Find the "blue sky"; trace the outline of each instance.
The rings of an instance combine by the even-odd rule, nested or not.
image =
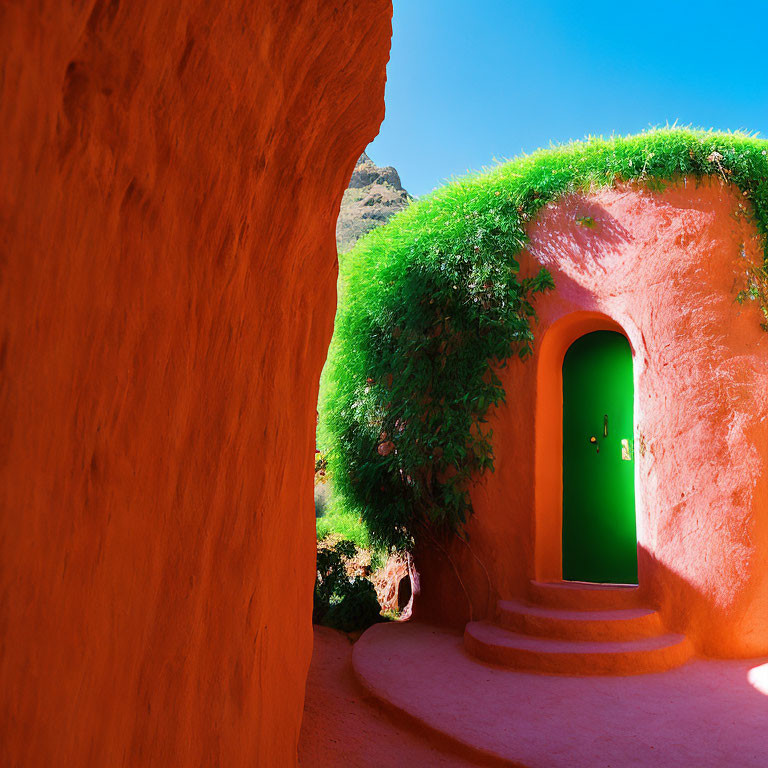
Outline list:
[[[395,165],[407,190],[420,196],[449,178],[546,145],[591,134],[629,133],[670,122],[725,129],[746,129],[768,135],[768,0],[735,0],[731,3],[684,0],[625,2],[538,0],[394,0],[393,40],[386,95],[387,114],[379,135],[367,151],[378,165]]]

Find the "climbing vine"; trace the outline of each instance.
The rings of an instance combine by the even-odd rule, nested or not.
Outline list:
[[[768,142],[751,136],[672,128],[650,131],[637,136],[577,142],[521,157],[483,174],[452,182],[417,202],[360,241],[341,263],[340,295],[334,335],[321,384],[319,443],[326,453],[336,506],[364,521],[375,544],[408,550],[418,525],[459,530],[471,513],[468,480],[493,466],[493,435],[486,418],[489,409],[516,394],[505,392],[495,371],[510,359],[530,356],[534,337],[536,296],[554,287],[550,274],[543,269],[533,277],[520,278],[518,256],[527,243],[526,227],[544,205],[570,192],[637,180],[659,188],[679,178],[715,175],[740,189],[744,215],[750,215],[763,238],[768,234]],[[768,255],[764,264],[747,266],[740,301],[756,300],[768,320]]]

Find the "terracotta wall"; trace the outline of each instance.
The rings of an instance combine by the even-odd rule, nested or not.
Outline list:
[[[380,125],[391,16],[390,0],[225,0],[221,2],[5,2],[0,9],[0,458],[0,763],[4,766],[292,766],[310,654],[314,543],[311,482],[317,382],[331,330],[335,301],[335,216],[354,162]]]
[[[648,603],[659,605],[669,626],[687,632],[704,654],[749,656],[768,653],[768,334],[761,330],[758,308],[734,302],[744,282],[745,259],[760,260],[763,248],[735,190],[717,181],[679,184],[658,195],[642,188],[605,189],[586,196],[575,196],[544,210],[532,227],[528,268],[539,262],[552,270],[557,290],[538,301],[537,353],[532,361],[513,361],[502,373],[508,402],[493,415],[496,467],[472,491],[476,514],[468,528],[469,542],[440,542],[450,556],[433,545],[418,552],[421,575],[421,616],[460,625],[469,618],[489,615],[497,598],[523,597],[530,578],[559,578],[559,498],[560,467],[555,443],[562,405],[552,387],[570,336],[618,323],[631,341],[635,367],[636,475],[640,584]],[[592,229],[578,225],[577,216],[592,216],[598,224]]]

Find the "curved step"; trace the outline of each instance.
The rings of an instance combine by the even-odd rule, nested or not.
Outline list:
[[[471,622],[465,627],[464,644],[468,652],[485,662],[511,668],[559,674],[584,675],[632,675],[667,670],[682,664],[692,655],[691,645],[684,635],[666,634],[644,639],[614,642],[572,641],[520,635],[487,622]]]
[[[529,597],[531,602],[548,607],[575,610],[597,611],[602,610],[615,610],[641,607],[639,603],[639,589],[636,585],[598,584],[583,582],[543,582],[531,581],[529,585]]]
[[[500,626],[517,633],[558,639],[592,641],[617,641],[641,639],[663,634],[664,630],[660,617],[655,610],[646,608],[630,608],[618,610],[588,611],[551,608],[514,601],[499,601],[497,608],[497,622]]]

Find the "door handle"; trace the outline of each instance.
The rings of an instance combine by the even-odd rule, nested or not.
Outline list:
[[[604,416],[603,425],[603,429],[604,437],[608,437],[608,416],[606,413]]]

